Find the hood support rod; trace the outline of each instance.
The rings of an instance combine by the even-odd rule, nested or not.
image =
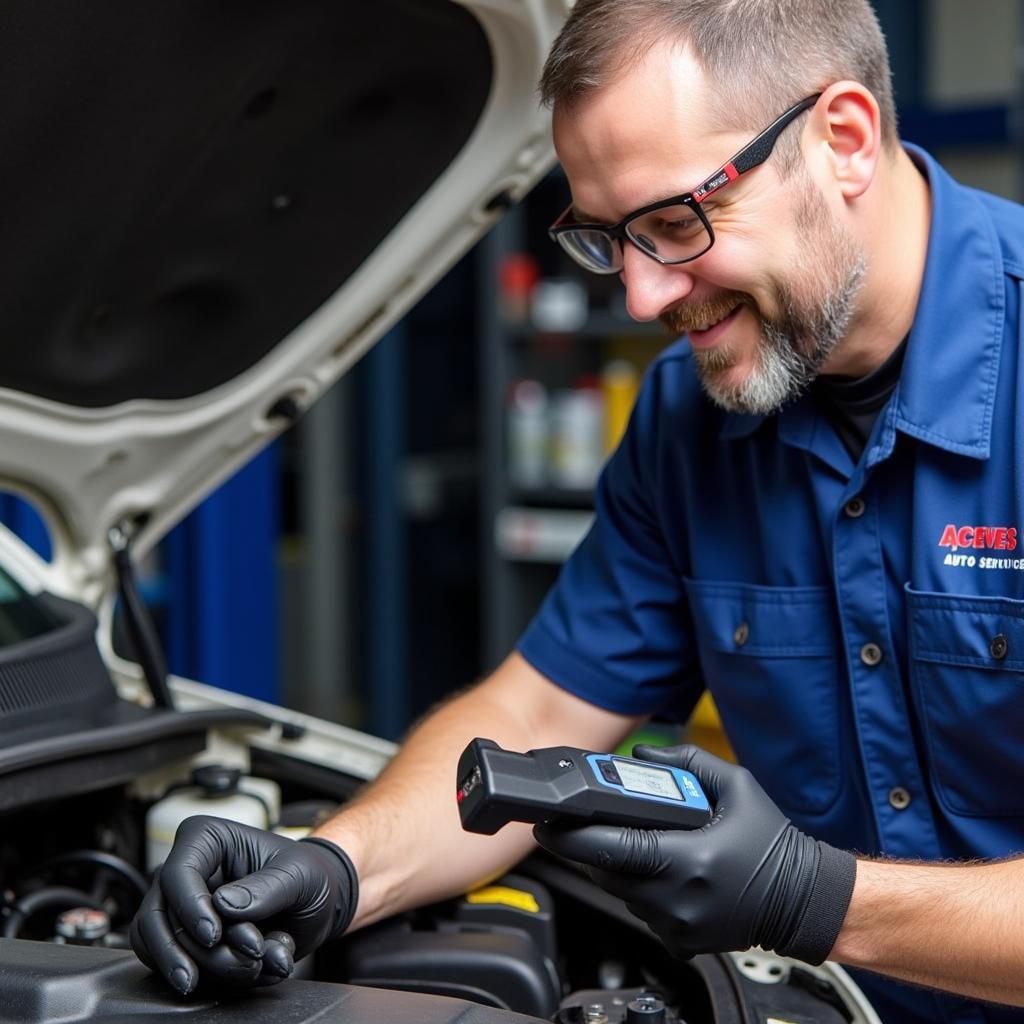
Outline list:
[[[109,529],[108,537],[118,582],[118,590],[125,622],[136,656],[141,667],[156,707],[174,709],[173,699],[167,680],[168,673],[165,659],[155,624],[138,591],[135,569],[131,556],[131,546],[133,535],[132,524],[127,519]]]

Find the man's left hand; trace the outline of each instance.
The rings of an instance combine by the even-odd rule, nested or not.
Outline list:
[[[633,750],[636,758],[693,771],[713,804],[713,818],[697,830],[652,830],[603,825],[569,827],[547,824],[535,826],[534,834],[543,847],[561,856],[587,865],[590,876],[603,888],[624,900],[632,913],[646,922],[674,955],[684,958],[700,953],[742,950],[754,945],[815,964],[823,962],[834,945],[851,899],[856,872],[855,857],[809,837],[792,825],[746,769],[725,762],[694,746],[659,748],[640,745]]]

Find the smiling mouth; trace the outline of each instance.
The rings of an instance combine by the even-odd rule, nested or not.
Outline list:
[[[696,325],[690,328],[690,332],[704,333],[729,318],[739,310],[740,304],[737,305],[723,313],[717,319],[709,320],[699,325]]]
[[[750,304],[746,295],[738,292],[723,292],[704,301],[688,302],[659,317],[663,325],[674,334],[702,335],[714,330],[727,320],[731,320],[742,306]]]
[[[705,326],[691,328],[686,332],[691,345],[696,351],[709,350],[718,344],[743,307],[742,303],[735,306],[718,319],[704,320]]]

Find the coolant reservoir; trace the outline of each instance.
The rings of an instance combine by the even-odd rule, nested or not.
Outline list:
[[[192,771],[191,785],[172,790],[150,807],[146,819],[146,868],[151,872],[163,864],[172,846],[176,830],[183,820],[193,815],[201,814],[224,818],[264,829],[275,827],[280,811],[281,794],[278,785],[271,780],[241,775],[240,769],[214,765],[204,765]]]

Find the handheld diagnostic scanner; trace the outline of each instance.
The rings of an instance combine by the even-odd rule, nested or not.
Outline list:
[[[464,830],[491,836],[511,821],[532,823],[559,821],[583,823],[600,822],[645,828],[694,829],[706,824],[711,814],[709,803],[695,775],[682,769],[611,754],[594,753],[570,747],[552,747],[520,753],[503,750],[493,741],[477,737],[466,747],[458,762],[456,798]]]

